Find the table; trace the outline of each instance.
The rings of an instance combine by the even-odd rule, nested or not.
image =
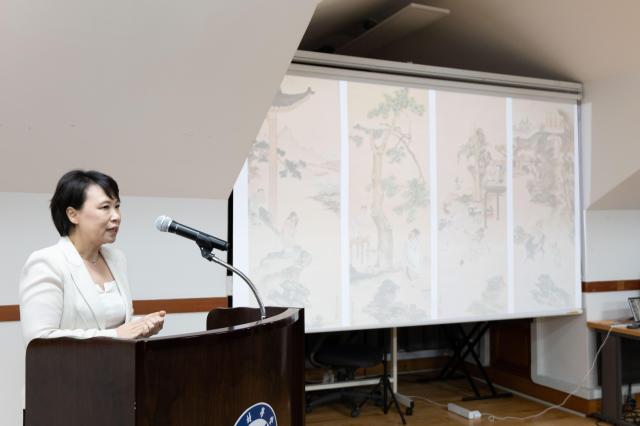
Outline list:
[[[604,320],[600,321],[591,321],[587,323],[588,327],[601,334],[603,339],[611,329],[610,334],[601,352],[601,381],[602,397],[601,412],[594,416],[604,421],[617,425],[623,425],[634,426],[636,424],[624,421],[622,410],[623,401],[622,392],[622,339],[640,340],[640,329],[630,329],[626,328],[625,321],[617,320]]]

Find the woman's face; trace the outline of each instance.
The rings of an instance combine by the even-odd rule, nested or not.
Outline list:
[[[86,198],[84,203],[79,210],[69,207],[67,213],[69,219],[75,226],[71,232],[77,237],[90,244],[98,246],[107,243],[113,243],[116,239],[121,220],[120,209],[120,201],[109,198],[101,187],[94,183],[86,188]]]

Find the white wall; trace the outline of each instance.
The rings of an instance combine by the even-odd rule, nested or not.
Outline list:
[[[24,358],[25,354],[22,335],[22,331],[19,322],[0,322],[0,340],[2,343],[2,349],[0,352],[0,414],[1,418],[0,422],[4,425],[18,426],[22,424],[22,390],[24,383]]]
[[[154,226],[154,219],[161,214],[165,214],[183,223],[226,240],[227,200],[216,200],[122,196],[122,225],[115,246],[124,251],[127,257],[129,281],[134,299],[160,299],[206,297],[222,297],[226,295],[226,274],[223,268],[202,259],[196,244],[173,234],[158,232]],[[55,244],[59,237],[52,223],[48,207],[51,194],[37,194],[0,192],[0,282],[0,305],[14,305],[19,303],[17,287],[20,270],[28,255],[36,249]],[[0,339],[3,349],[0,353],[0,412],[3,416],[1,423],[9,425],[21,425],[21,392],[24,382],[24,346],[19,322],[0,322]],[[205,329],[205,313],[167,315],[165,328],[159,335],[181,334]],[[223,253],[220,258],[227,259]]]
[[[640,259],[638,255],[640,251],[640,210],[601,210],[599,211],[587,211],[585,215],[585,224],[586,236],[584,244],[584,268],[583,281],[590,281],[633,280],[640,279]]]
[[[583,293],[583,314],[575,317],[562,317],[536,320],[532,329],[532,379],[537,383],[567,392],[571,392],[583,378],[593,363],[595,350],[595,333],[587,328],[587,321],[630,317],[630,313],[627,302],[628,297],[640,296],[640,291],[613,291],[615,292]],[[624,210],[614,211],[587,211],[585,215],[584,262],[583,281],[589,282],[596,281],[631,280],[640,278],[640,270],[638,254],[640,250],[640,211]],[[597,384],[597,374],[594,370],[584,382],[584,388],[578,392],[578,396],[589,399],[600,398],[600,390]]]
[[[585,95],[582,106],[582,142],[581,146],[584,220],[583,227],[583,282],[625,280],[640,279],[640,210],[616,210],[616,205],[606,206],[612,210],[588,210],[589,206],[601,199],[640,167],[640,146],[637,142],[640,126],[636,99],[640,94],[640,78],[636,75],[612,75],[605,79],[584,82]],[[532,378],[535,382],[568,392],[573,391],[593,363],[595,349],[595,333],[587,328],[586,321],[629,317],[627,298],[640,295],[637,291],[621,292],[591,293],[583,294],[583,315],[574,318],[536,319],[532,332]],[[577,394],[584,398],[599,398],[600,391],[594,371],[585,382],[585,387]],[[640,193],[634,190],[625,195],[632,200],[640,198]]]
[[[227,200],[137,197],[123,197],[121,208],[123,220],[115,247],[122,249],[127,256],[129,279],[134,299],[150,299],[222,296],[226,294],[224,270],[203,260],[195,243],[175,235],[156,231],[154,221],[157,216],[165,214],[181,222],[226,240]],[[30,253],[36,249],[55,244],[59,238],[51,220],[48,206],[50,194],[4,193],[0,192],[0,260],[0,277],[4,278],[0,285],[0,305],[18,304],[17,282],[21,268]]]

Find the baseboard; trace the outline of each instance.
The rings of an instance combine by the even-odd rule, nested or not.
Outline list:
[[[565,399],[568,393],[534,382],[531,378],[518,375],[507,371],[503,371],[488,367],[486,371],[493,383],[539,400],[554,404],[559,404]],[[422,372],[442,368],[448,360],[447,355],[433,358],[421,358],[398,360],[398,372],[403,374],[415,372]],[[589,399],[573,395],[564,406],[568,409],[585,414],[589,414],[600,410],[600,399]],[[306,369],[306,380],[322,380],[323,368]],[[360,369],[355,372],[357,376],[373,375],[382,374],[382,366],[368,369]],[[480,378],[481,374],[475,365],[467,363],[467,367],[474,377]]]
[[[403,359],[399,359],[397,363],[399,373],[417,372],[442,368],[450,358],[445,356],[440,356],[438,357]],[[322,380],[324,369],[320,368],[307,368],[305,371],[305,377],[307,381],[313,381]],[[382,374],[383,370],[382,365],[377,366],[372,368],[356,370],[356,377],[376,375]]]
[[[567,397],[568,393],[535,383],[530,377],[524,377],[508,372],[497,370],[490,367],[485,370],[494,383],[540,400],[545,401],[551,404],[559,404]],[[589,414],[600,410],[601,399],[587,399],[576,396],[571,396],[565,405],[566,408],[585,414]],[[473,372],[474,376],[479,377],[480,375],[475,365],[467,364],[468,368]]]

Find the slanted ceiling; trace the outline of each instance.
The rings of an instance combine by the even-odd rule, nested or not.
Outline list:
[[[302,50],[314,50],[331,46],[336,48],[366,31],[363,25],[381,21],[407,4],[416,3],[449,10],[448,15],[413,33],[366,54],[373,58],[432,65],[553,79],[584,82],[634,70],[640,70],[640,55],[634,55],[639,34],[637,19],[640,14],[640,2],[633,0],[618,0],[614,2],[603,2],[599,0],[413,0],[355,0],[346,2],[341,0],[323,0],[319,4],[300,45]]]
[[[75,167],[98,169],[111,174],[119,181],[123,194],[207,198],[227,198],[250,146],[316,6],[316,0],[171,1],[167,0],[116,2],[88,0],[33,1],[0,0],[0,187],[0,191],[52,193],[57,178],[65,171]]]
[[[417,31],[386,43],[378,43],[379,47],[366,53],[367,57],[420,64],[579,82],[584,84],[586,106],[593,109],[593,135],[585,135],[583,147],[583,162],[585,193],[585,206],[589,209],[640,209],[640,193],[630,182],[638,181],[637,174],[640,170],[640,148],[636,148],[637,120],[640,110],[637,102],[623,101],[640,93],[636,76],[640,75],[640,55],[636,54],[640,31],[637,20],[640,15],[640,2],[636,0],[618,0],[614,2],[590,0],[413,0],[417,3],[449,10],[449,14]],[[318,6],[299,48],[306,50],[337,50],[361,34],[375,22],[380,22],[411,1],[357,0],[350,1],[323,0]],[[617,82],[633,84],[620,92],[607,90]]]
[[[589,210],[640,210],[640,166],[639,169],[621,182],[604,195],[589,206]]]

